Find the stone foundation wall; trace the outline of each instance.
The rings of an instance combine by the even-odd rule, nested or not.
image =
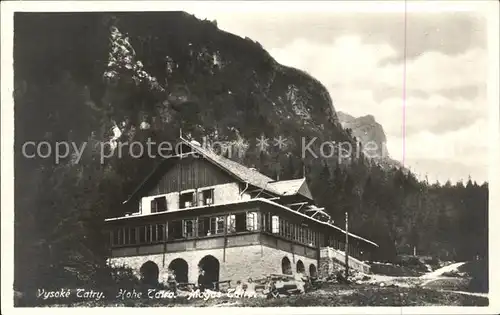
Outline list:
[[[198,265],[201,259],[208,255],[215,257],[219,262],[220,266],[219,273],[219,281],[230,280],[233,286],[237,280],[245,280],[249,278],[257,279],[262,278],[272,273],[282,274],[282,258],[287,257],[290,263],[293,274],[297,273],[297,264],[299,260],[304,264],[305,269],[305,273],[309,275],[310,265],[314,265],[314,269],[318,270],[318,260],[262,245],[250,245],[248,246],[230,247],[225,249],[225,260],[224,257],[224,250],[221,248],[213,249],[184,251],[172,253],[139,255],[124,257],[113,257],[108,260],[108,264],[119,266],[125,265],[133,269],[138,277],[140,277],[140,269],[142,265],[148,261],[154,262],[159,268],[159,281],[164,282],[167,280],[167,273],[169,264],[175,259],[180,258],[186,261],[188,265],[188,280],[192,283],[196,283],[198,276]]]
[[[319,272],[321,277],[326,277],[330,275],[335,273],[340,270],[345,270],[345,256],[344,252],[335,249],[330,247],[325,247],[320,249],[320,257],[319,264],[320,268]],[[349,267],[355,270],[365,273],[370,273],[370,266],[350,256],[348,258]]]

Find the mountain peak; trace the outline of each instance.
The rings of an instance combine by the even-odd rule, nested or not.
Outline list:
[[[344,129],[350,129],[353,136],[360,141],[363,146],[367,146],[369,144],[371,146],[375,145],[377,149],[373,156],[371,156],[371,160],[383,166],[392,167],[402,167],[401,163],[390,158],[386,143],[387,139],[382,125],[378,123],[373,115],[369,114],[359,117],[355,117],[342,111],[338,111],[337,114],[339,121]]]

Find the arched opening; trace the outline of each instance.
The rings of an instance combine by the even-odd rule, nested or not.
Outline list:
[[[285,274],[292,274],[291,262],[290,261],[287,257],[284,257],[282,260],[282,273]]]
[[[157,264],[152,261],[147,261],[142,265],[140,269],[141,279],[144,284],[155,286],[158,284],[159,269]]]
[[[300,260],[298,260],[296,266],[296,272],[299,273],[304,273],[305,271],[305,267],[302,261]]]
[[[173,272],[175,276],[175,280],[179,283],[187,283],[188,281],[188,264],[184,259],[178,258],[176,259],[175,259],[169,264],[168,268]]]
[[[204,271],[204,284],[205,288],[218,290],[219,273],[220,265],[218,260],[214,256],[208,255],[201,259],[198,265],[200,269]]]
[[[309,273],[310,277],[315,278],[317,277],[317,270],[315,265],[314,264],[310,264],[309,269]]]

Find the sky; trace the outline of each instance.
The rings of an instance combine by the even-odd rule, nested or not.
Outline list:
[[[309,12],[260,12],[256,13],[204,11],[200,12],[189,12],[200,18],[215,19],[220,29],[258,41],[279,63],[304,70],[317,79],[328,89],[335,109],[356,116],[371,114],[383,127],[387,137],[387,147],[391,157],[402,162],[422,179],[427,176],[430,182],[439,182],[466,180],[470,177],[480,183],[488,180],[488,107],[486,94],[487,72],[487,53],[486,20],[476,12],[407,12],[405,21],[405,12],[360,12],[354,13],[325,11]]]

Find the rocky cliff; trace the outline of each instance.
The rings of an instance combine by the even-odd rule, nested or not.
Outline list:
[[[337,114],[340,122],[343,128],[352,130],[352,135],[358,139],[361,143],[365,144],[371,143],[376,145],[377,149],[377,154],[380,156],[387,155],[386,140],[386,136],[382,126],[376,121],[373,115],[368,115],[360,117],[354,117],[350,115],[339,111]]]
[[[339,111],[337,113],[339,121],[344,129],[349,130],[352,135],[365,146],[369,145],[377,149],[369,152],[376,152],[375,156],[372,160],[381,165],[387,167],[400,167],[401,163],[395,160],[391,159],[386,144],[386,135],[382,125],[378,123],[373,115],[367,115],[359,117],[355,117],[343,112]]]

